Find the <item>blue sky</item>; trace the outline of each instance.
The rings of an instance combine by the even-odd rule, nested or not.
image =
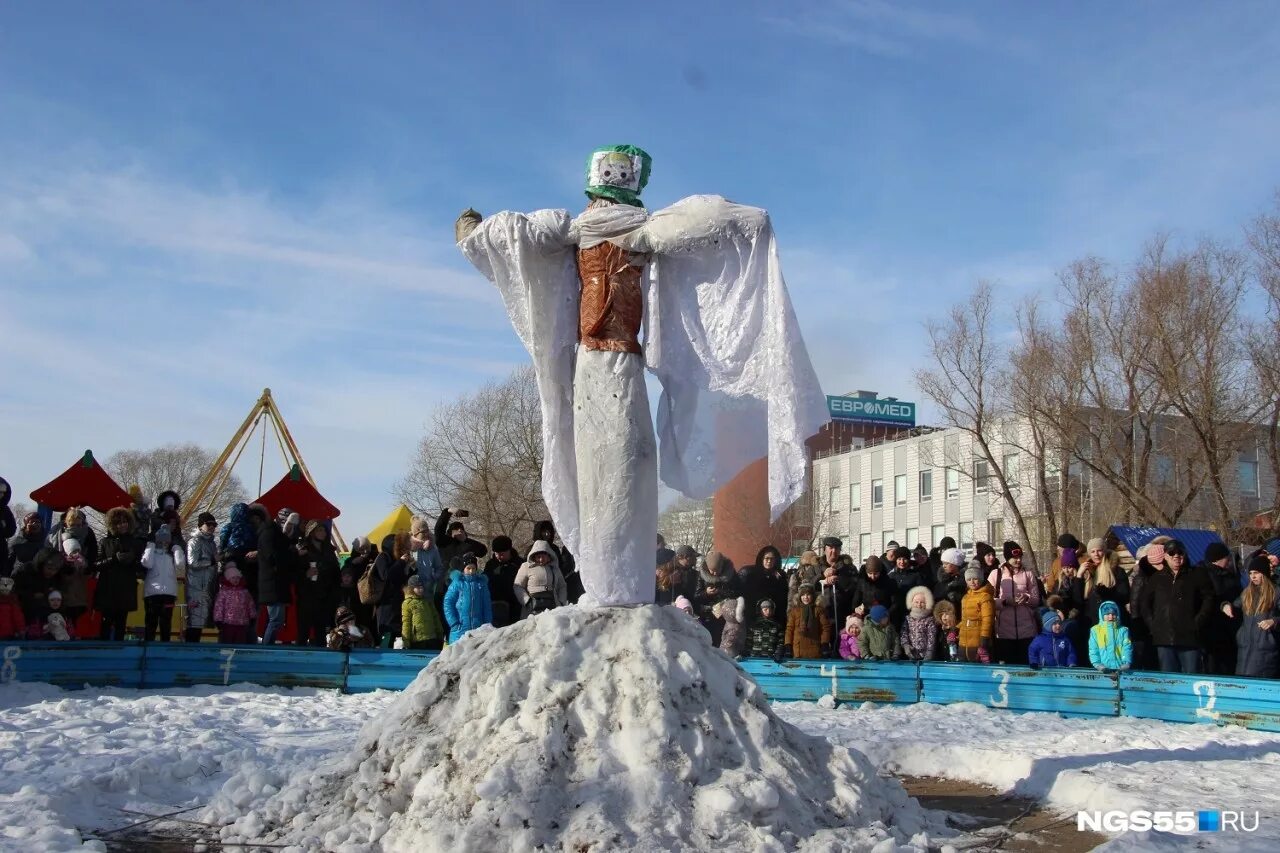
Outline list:
[[[922,322],[964,296],[978,278],[994,279],[1009,303],[1050,284],[1057,268],[1087,252],[1124,262],[1157,230],[1234,239],[1280,185],[1280,20],[1272,3],[1010,3],[742,2],[420,4],[416,3],[11,3],[0,6],[0,360],[0,469],[21,497],[92,447],[98,455],[190,439],[219,450],[263,388],[270,385],[323,491],[343,509],[343,532],[361,535],[393,506],[391,491],[433,407],[526,361],[491,288],[455,251],[450,227],[459,209],[580,207],[584,157],[596,145],[631,141],[655,156],[646,202],[654,209],[696,192],[713,192],[772,211],[790,287],[819,377],[830,394],[863,387],[916,400],[911,375],[924,353]]]

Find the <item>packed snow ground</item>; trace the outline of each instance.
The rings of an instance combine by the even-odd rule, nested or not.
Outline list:
[[[400,695],[389,691],[348,697],[330,691],[268,689],[246,686],[150,691],[95,689],[76,691],[17,683],[0,685],[0,851],[104,849],[92,836],[139,820],[121,809],[157,814],[209,804],[218,794],[251,807],[261,802],[293,776],[350,747],[363,723],[389,706]],[[1066,815],[1082,808],[1242,808],[1262,812],[1262,825],[1254,835],[1203,834],[1189,838],[1127,837],[1107,845],[1115,849],[1191,848],[1227,850],[1280,849],[1280,734],[1129,719],[1079,720],[1048,714],[1010,714],[974,705],[841,708],[827,711],[808,703],[775,704],[776,713],[805,731],[859,749],[880,767],[911,775],[934,775],[974,781],[1039,798]]]

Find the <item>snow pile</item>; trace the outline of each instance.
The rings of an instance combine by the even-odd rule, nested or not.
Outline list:
[[[676,608],[647,606],[631,608],[560,608],[501,630],[478,631],[441,654],[383,714],[364,726],[351,753],[294,778],[274,795],[277,780],[254,766],[229,780],[204,819],[228,821],[223,840],[291,845],[304,849],[346,850],[816,850],[829,851],[926,846],[923,812],[895,780],[880,778],[866,757],[798,731],[775,716],[756,683],[710,643],[704,630]]]

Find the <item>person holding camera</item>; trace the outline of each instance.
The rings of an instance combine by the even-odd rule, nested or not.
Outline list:
[[[469,517],[468,510],[451,507],[447,507],[442,510],[437,519],[434,530],[435,540],[443,566],[450,566],[454,557],[460,557],[465,553],[471,553],[479,560],[484,558],[488,552],[488,548],[475,539],[469,538],[464,524],[460,519]],[[436,590],[439,595],[443,590]]]

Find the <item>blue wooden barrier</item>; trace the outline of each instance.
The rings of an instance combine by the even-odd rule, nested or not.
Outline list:
[[[73,646],[65,642],[15,642],[0,646],[0,682],[15,681],[48,683],[74,690],[88,685],[136,688],[142,685],[143,665],[143,646],[138,643],[115,643],[75,642]]]
[[[346,654],[326,650],[288,647],[153,643],[146,646],[142,687],[155,688],[204,684],[225,685],[245,682],[270,686],[322,688],[340,690],[344,689],[346,670]]]
[[[741,667],[755,678],[769,699],[775,701],[815,701],[828,693],[843,703],[872,702],[890,704],[912,704],[919,700],[918,668],[915,663],[898,662],[864,663],[860,661],[832,660],[785,660],[779,663],[766,658],[750,658],[740,661]]]
[[[429,663],[436,657],[436,653],[412,652],[407,651],[367,650],[353,650],[349,656],[346,693],[362,693],[379,689],[400,690],[406,688]]]
[[[814,701],[828,694],[845,704],[872,702],[889,704],[977,702],[988,707],[1017,712],[1042,711],[1072,716],[1129,716],[1187,723],[1230,725],[1280,732],[1280,681],[1146,672],[1104,675],[1085,668],[1040,670],[968,664],[810,660],[745,659],[740,666],[758,681],[768,698],[779,701]],[[99,686],[158,688],[204,684],[223,685],[247,682],[270,686],[308,686],[357,693],[380,689],[403,690],[436,655],[432,653],[362,649],[348,654],[308,648],[173,643],[15,642],[0,646],[0,684],[13,681],[48,683],[67,688]]]
[[[1253,729],[1280,731],[1280,683],[1274,680],[1148,672],[1124,673],[1119,680],[1121,714],[1128,716],[1149,718],[1181,723],[1234,724]]]
[[[1039,711],[1054,712],[1069,716],[1118,716],[1119,708],[1116,678],[1090,669],[1072,668],[1056,668],[1036,670],[1023,666],[990,666],[954,663],[926,663],[920,665],[921,701],[939,704],[975,702],[990,707],[1018,711]]]

